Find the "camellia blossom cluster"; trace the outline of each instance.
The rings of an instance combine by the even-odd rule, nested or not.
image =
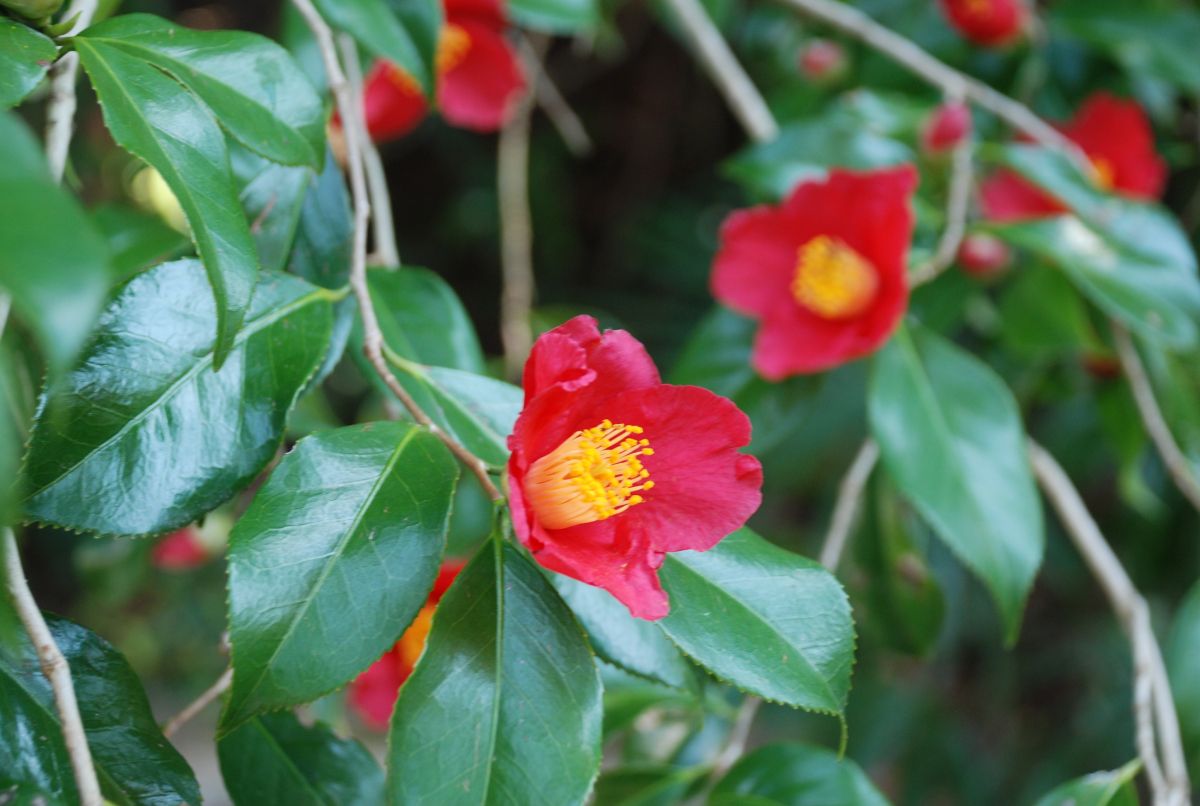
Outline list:
[[[444,0],[445,23],[440,33],[436,55],[436,104],[443,117],[454,126],[484,132],[497,131],[508,120],[526,88],[526,82],[517,53],[505,37],[508,25],[501,0]],[[368,132],[377,141],[395,139],[412,131],[428,112],[428,105],[417,81],[397,64],[382,60],[376,62],[366,80],[364,91],[364,111]]]
[[[750,420],[732,402],[700,387],[665,385],[645,348],[624,330],[599,331],[595,319],[581,315],[538,337],[523,372],[525,403],[509,439],[508,490],[515,534],[543,567],[608,591],[637,617],[651,620],[665,617],[670,605],[656,573],[668,551],[706,550],[743,525],[760,504],[762,472],[758,459],[739,451],[750,442]]]

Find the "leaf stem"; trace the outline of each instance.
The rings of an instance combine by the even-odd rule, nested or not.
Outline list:
[[[534,85],[529,94],[518,103],[512,117],[500,131],[498,139],[497,170],[498,209],[500,224],[502,283],[500,326],[507,377],[511,380],[518,379],[534,341],[530,319],[536,289],[532,255],[533,231],[529,202],[529,157],[531,112],[538,79],[535,74]]]
[[[222,695],[231,685],[233,672],[232,667],[228,667],[218,679],[195,700],[166,722],[162,730],[163,736],[169,739],[185,724],[206,708],[210,704]]]

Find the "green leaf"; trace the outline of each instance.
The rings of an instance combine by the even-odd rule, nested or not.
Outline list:
[[[367,273],[372,300],[379,315],[381,331],[388,346],[402,357],[421,364],[452,368],[482,375],[485,369],[483,353],[469,317],[455,293],[440,276],[423,268],[405,268],[394,271],[374,270]]]
[[[1016,403],[1003,381],[981,361],[932,333],[916,327],[900,329],[873,361],[869,393],[869,420],[890,477],[941,538],[988,587],[1000,612],[1008,642],[1016,641],[1024,603],[1041,562],[1044,546],[1043,515],[1026,454],[1025,435]]]
[[[329,339],[332,294],[288,275],[266,276],[256,291],[245,327],[238,335],[223,369],[213,372],[213,326],[216,316],[200,262],[185,258],[135,276],[112,300],[79,364],[40,406],[25,469],[27,489],[26,512],[34,519],[68,528],[115,535],[153,534],[178,528],[199,518],[250,482],[274,455],[282,436],[286,417],[299,392],[324,358]]]
[[[393,0],[313,0],[323,17],[334,27],[345,31],[376,56],[394,62],[417,81],[427,96],[432,96],[434,81],[434,64],[437,43],[442,24],[441,3],[434,0],[414,0],[410,3],[404,3],[405,9],[403,15],[398,9],[402,4]]]
[[[310,186],[304,199],[288,265],[288,270],[319,286],[335,289],[345,286],[348,279],[353,242],[353,227],[350,204],[343,175],[331,152],[327,152],[323,170]]]
[[[574,613],[588,634],[593,649],[600,658],[629,672],[672,687],[690,689],[696,687],[696,679],[691,666],[656,624],[632,617],[627,608],[605,590],[556,573],[548,575],[552,584]]]
[[[112,255],[112,266],[115,278],[123,282],[142,270],[170,259],[180,257],[185,250],[190,250],[191,245],[187,237],[163,223],[161,218],[141,212],[131,207],[118,204],[105,204],[91,210],[92,222],[108,243],[108,247]]]
[[[134,804],[157,806],[200,802],[199,788],[188,764],[161,734],[138,678],[122,655],[99,636],[69,621],[46,614],[51,634],[69,664],[82,721],[105,799],[119,805]],[[66,803],[79,801],[73,774],[63,739],[51,686],[42,673],[36,650],[17,624],[15,615],[6,600],[0,600],[0,788],[22,784]]]
[[[290,712],[255,717],[217,742],[217,749],[223,780],[235,806],[260,806],[264,804],[286,804],[292,806],[375,806],[384,800],[384,772],[369,752],[356,741],[338,738],[327,726],[318,723],[306,728]]]
[[[541,573],[513,546],[494,540],[487,543],[461,573],[437,609],[425,653],[403,687],[394,713],[389,740],[389,803],[436,803],[442,806],[462,804],[580,804],[586,799],[600,767],[601,687],[594,660],[576,621]]]
[[[1076,356],[1085,351],[1103,349],[1088,316],[1088,311],[1079,293],[1063,273],[1044,265],[1023,266],[1005,287],[999,300],[1000,320],[1004,344],[1019,356],[1028,359],[1040,359]]]
[[[1139,801],[1133,781],[1141,767],[1140,760],[1134,760],[1116,770],[1094,773],[1059,786],[1038,800],[1034,806],[1137,806]]]
[[[226,129],[244,145],[268,159],[288,165],[304,165],[320,169],[325,146],[325,115],[322,103],[297,64],[281,46],[257,34],[240,31],[196,31],[148,14],[125,14],[90,27],[79,36],[93,43],[102,43],[170,73],[203,101]]]
[[[23,100],[42,80],[57,55],[57,48],[52,40],[30,27],[0,16],[0,110],[14,106]]]
[[[1200,774],[1200,688],[1195,684],[1200,678],[1200,584],[1196,584],[1189,592],[1175,617],[1164,651],[1165,658],[1189,766],[1193,775]]]
[[[25,364],[7,341],[0,341],[0,481],[0,519],[0,526],[10,525],[19,515],[16,505],[18,491],[14,482],[19,476],[20,452],[27,441],[29,427],[33,412],[34,380]]]
[[[775,546],[747,529],[740,529],[706,552],[685,551],[666,554],[661,572],[662,583],[670,598],[670,614],[659,622],[665,632],[688,655],[722,679],[774,702],[841,716],[849,692],[855,641],[849,604],[839,582],[819,564]]]
[[[247,314],[259,268],[249,228],[238,199],[224,138],[206,106],[158,69],[109,44],[80,37],[75,45],[100,101],[107,126],[118,144],[157,169],[180,202],[210,281],[217,306],[215,368],[221,367]]]
[[[293,244],[307,192],[314,175],[308,168],[281,165],[261,157],[241,147],[230,148],[231,165],[240,190],[239,199],[248,221],[261,267],[265,271],[281,271],[286,264]]]
[[[103,304],[111,280],[107,249],[77,201],[52,180],[40,148],[23,124],[8,112],[0,112],[0,142],[4,143],[4,159],[0,161],[0,288],[11,295],[13,307],[36,335],[50,369],[55,376],[68,367],[86,339]]]
[[[665,766],[648,766],[644,767],[621,767],[604,773],[596,783],[595,803],[607,806],[676,806],[684,801],[695,783],[709,772],[707,767],[678,768]]]
[[[227,731],[257,713],[311,701],[354,678],[393,645],[426,602],[444,552],[451,501],[459,467],[441,441],[414,424],[386,422],[347,427],[306,438],[283,458],[231,534],[228,560],[230,628],[234,674],[230,698],[222,717],[222,729]]]
[[[590,31],[596,27],[601,17],[599,3],[595,0],[511,0],[507,6],[508,12],[513,20],[524,28],[555,34],[572,34]]]
[[[841,806],[887,806],[888,802],[854,761],[819,747],[796,743],[781,743],[762,747],[742,758],[714,787],[708,806],[734,806],[738,804],[761,806],[825,806],[832,803]]]

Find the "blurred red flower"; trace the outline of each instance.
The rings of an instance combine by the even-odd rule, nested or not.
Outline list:
[[[459,127],[485,132],[497,130],[502,127],[525,88],[525,79],[516,53],[505,37],[507,22],[500,0],[443,0],[445,20],[439,39],[436,58],[437,85],[436,94],[438,108],[447,122]],[[376,62],[367,78],[364,93],[365,114],[368,131],[376,141],[398,138],[413,130],[429,110],[415,78],[393,63],[381,60]]]
[[[751,360],[760,374],[771,380],[829,369],[874,351],[890,336],[908,305],[906,257],[915,223],[910,202],[918,179],[915,168],[908,165],[860,173],[833,168],[826,179],[800,183],[780,206],[762,206],[734,212],[723,223],[711,281],[714,296],[729,307],[760,320]]]
[[[201,566],[209,559],[210,554],[200,539],[195,526],[189,525],[165,536],[156,543],[151,552],[151,560],[154,566],[165,570],[178,571],[187,570]]]
[[[942,10],[951,26],[966,39],[976,44],[993,47],[1009,44],[1023,33],[1028,13],[1023,0],[939,0]]]
[[[835,41],[823,39],[814,39],[805,46],[800,53],[797,64],[802,75],[810,80],[818,82],[835,79],[845,73],[848,65],[846,54],[841,45]]]
[[[418,613],[412,623],[392,649],[349,684],[348,704],[370,728],[382,730],[388,725],[401,686],[411,674],[425,647],[436,606],[464,565],[460,560],[446,560],[442,564],[426,604]]]
[[[957,253],[957,262],[966,273],[979,278],[990,277],[1000,273],[1010,265],[1012,257],[1011,250],[1005,242],[995,236],[984,233],[972,233],[964,236]]]
[[[951,150],[971,134],[972,120],[969,106],[960,102],[948,102],[939,106],[930,114],[921,131],[921,146],[926,153],[937,154]]]
[[[610,592],[637,617],[651,620],[665,617],[670,606],[656,574],[666,552],[708,549],[742,525],[761,503],[762,470],[757,458],[738,452],[750,442],[750,420],[731,402],[700,387],[665,385],[644,347],[624,330],[599,331],[593,318],[581,315],[542,335],[535,344],[524,370],[525,404],[509,439],[508,485],[515,533],[542,566]]]
[[[1121,99],[1104,92],[1098,92],[1089,97],[1070,121],[1060,127],[1063,134],[1078,145],[1090,160],[1096,184],[1102,188],[1135,199],[1154,200],[1162,193],[1166,178],[1166,166],[1155,150],[1153,131],[1145,114],[1135,101]],[[1000,170],[981,183],[981,199],[984,216],[990,220],[1004,221],[1034,218],[1066,212],[1066,206],[1012,171]]]

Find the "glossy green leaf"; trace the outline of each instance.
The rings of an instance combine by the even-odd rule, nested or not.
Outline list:
[[[1003,343],[1019,356],[1030,359],[1049,358],[1078,355],[1088,349],[1101,350],[1100,341],[1089,319],[1086,306],[1080,294],[1063,273],[1044,265],[1028,265],[1021,268],[1005,286],[999,301]]]
[[[426,651],[402,690],[393,716],[389,742],[389,803],[436,803],[442,806],[465,804],[583,804],[600,769],[601,685],[593,659],[579,626],[542,574],[514,547],[494,540],[485,545],[459,576],[436,611]]]
[[[599,3],[595,0],[512,0],[508,4],[507,9],[513,20],[525,28],[555,34],[574,34],[588,31],[596,27],[601,17]]]
[[[200,803],[200,790],[188,764],[160,732],[138,678],[122,655],[99,636],[74,623],[46,614],[52,636],[69,664],[82,720],[105,799],[119,805],[169,806]],[[36,651],[21,630],[7,601],[0,600],[0,790],[16,784],[67,803],[79,802],[73,773],[63,740],[51,687],[42,672]]]
[[[677,688],[695,688],[696,680],[692,667],[656,624],[632,617],[627,608],[606,591],[559,574],[549,574],[550,581],[574,613],[588,634],[593,649],[600,658],[634,674]]]
[[[331,152],[327,152],[323,170],[309,188],[302,205],[296,233],[288,263],[288,270],[317,285],[333,289],[340,288],[346,285],[349,273],[353,234],[350,203],[343,175]]]
[[[311,701],[351,680],[392,646],[426,602],[444,552],[451,501],[459,467],[441,441],[423,429],[408,423],[384,422],[344,428],[306,438],[283,458],[231,534],[228,559],[230,631],[234,677],[221,728],[226,731],[257,713]]]
[[[762,747],[742,758],[715,786],[708,802],[709,806],[734,806],[738,804],[761,806],[885,806],[889,803],[854,761],[822,748],[798,743],[781,743]]]
[[[485,371],[483,353],[471,321],[458,297],[446,282],[435,273],[421,268],[404,268],[393,271],[375,270],[368,272],[368,282],[385,341],[392,350],[407,359],[422,364],[457,369],[479,374]]]
[[[670,613],[658,624],[683,651],[720,678],[769,700],[815,711],[841,715],[849,692],[855,641],[849,603],[837,579],[817,563],[777,547],[745,528],[727,537],[707,552],[684,551],[667,554],[660,572],[662,583],[670,598]]]
[[[1141,768],[1141,761],[1135,760],[1116,770],[1094,773],[1059,786],[1038,800],[1034,806],[1137,806],[1139,801],[1133,780]]]
[[[306,165],[319,170],[323,159],[325,115],[322,103],[297,64],[281,46],[257,34],[240,31],[196,31],[148,14],[125,14],[94,25],[79,36],[93,43],[102,43],[164,70],[198,96],[212,111],[223,127],[248,148],[271,160],[288,165]]]
[[[267,804],[294,806],[376,806],[384,801],[384,773],[372,755],[357,741],[339,738],[327,727],[319,723],[309,726],[302,725],[292,713],[265,714],[252,719],[216,742],[223,780],[235,806],[263,806]]]
[[[1176,614],[1164,651],[1165,659],[1179,719],[1181,732],[1190,770],[1194,776],[1200,773],[1200,688],[1195,684],[1200,678],[1200,584],[1196,584],[1191,590]]]
[[[158,533],[186,525],[224,501],[252,480],[273,456],[282,437],[286,417],[299,392],[323,359],[329,342],[331,293],[286,275],[266,276],[257,289],[246,323],[221,371],[213,372],[214,308],[199,261],[185,258],[136,275],[112,300],[79,364],[40,407],[25,468],[27,513],[34,519],[68,528],[122,536]]]
[[[75,199],[52,180],[40,148],[25,126],[9,113],[0,111],[0,140],[4,145],[4,159],[0,161],[0,287],[11,296],[14,310],[36,335],[49,367],[55,375],[67,368],[85,341],[104,302],[111,279],[106,246]]]
[[[403,4],[390,0],[313,0],[323,17],[333,26],[348,33],[376,56],[394,62],[417,81],[428,96],[432,93],[434,81],[434,63],[437,42],[442,24],[441,4],[432,0],[411,0],[411,4]],[[403,15],[399,9],[401,5],[406,6]]]
[[[189,223],[199,253],[209,278],[217,305],[215,366],[219,368],[232,348],[234,339],[246,316],[258,273],[258,264],[247,221],[240,206],[223,135],[207,108],[193,95],[155,67],[106,42],[79,38],[76,47],[103,109],[105,122],[117,143],[158,170],[179,201]]]
[[[286,264],[293,245],[303,206],[309,186],[315,177],[312,171],[303,167],[281,165],[261,157],[246,149],[235,145],[230,149],[231,163],[239,189],[239,198],[247,219],[250,223],[250,231],[255,244],[261,268],[265,271],[281,271]]]
[[[107,242],[112,256],[112,269],[117,280],[124,281],[142,270],[182,255],[192,247],[186,236],[166,225],[161,218],[141,212],[131,207],[118,204],[105,204],[93,209],[91,213],[92,222]]]
[[[0,341],[0,526],[8,525],[16,520],[18,492],[15,485],[18,475],[20,452],[27,441],[29,425],[32,419],[33,380],[23,363],[11,348],[8,342]]]
[[[56,56],[57,48],[52,40],[32,28],[5,17],[0,17],[0,109],[11,107],[22,101],[42,80]]]
[[[703,766],[683,768],[657,766],[641,767],[620,767],[604,773],[596,783],[595,803],[607,806],[676,806],[685,800],[688,793],[700,778],[708,774],[708,768]]]
[[[1044,548],[1043,514],[1026,455],[1025,434],[1015,400],[1003,381],[982,362],[931,332],[914,327],[900,329],[873,361],[869,395],[869,417],[873,434],[880,445],[882,460],[891,478],[941,538],[986,585],[998,605],[1008,642],[1016,641],[1024,603],[1041,562]]]

